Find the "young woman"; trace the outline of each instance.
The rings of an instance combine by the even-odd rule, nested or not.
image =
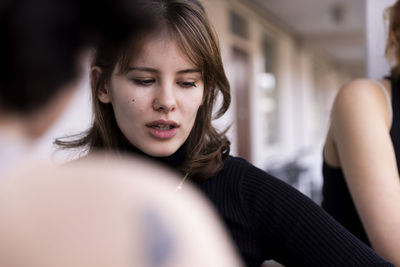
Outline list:
[[[345,230],[313,202],[297,191],[242,159],[229,156],[229,142],[224,132],[218,132],[212,125],[212,113],[218,93],[222,95],[222,104],[215,117],[221,116],[228,109],[230,102],[230,89],[222,64],[218,42],[201,5],[195,0],[150,0],[143,4],[153,12],[152,16],[158,19],[158,28],[144,35],[141,41],[130,43],[118,50],[108,51],[97,50],[91,71],[93,102],[95,114],[93,126],[82,138],[76,141],[58,143],[67,147],[87,146],[92,151],[101,148],[139,154],[165,163],[183,174],[181,184],[190,180],[211,200],[223,218],[247,266],[259,267],[265,260],[272,259],[289,266],[391,266]]]
[[[391,76],[379,81],[360,79],[351,82],[343,87],[337,95],[331,114],[331,126],[325,142],[323,172],[324,177],[323,200],[322,206],[327,211],[339,222],[360,239],[386,259],[392,261],[396,266],[400,264],[399,248],[400,244],[400,186],[399,168],[400,160],[400,94],[399,66],[393,68]],[[398,1],[388,10],[389,20],[389,33],[387,41],[387,56],[398,64],[400,60],[400,1]]]

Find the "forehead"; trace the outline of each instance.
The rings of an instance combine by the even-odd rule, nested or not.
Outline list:
[[[131,57],[129,64],[131,66],[141,65],[146,66],[156,67],[169,66],[169,68],[174,66],[180,68],[192,68],[197,65],[188,57],[188,55],[182,48],[179,44],[180,40],[170,34],[163,32],[151,35],[150,35],[144,39],[139,48],[137,53]]]

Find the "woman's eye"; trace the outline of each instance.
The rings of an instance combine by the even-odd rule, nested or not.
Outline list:
[[[195,82],[177,82],[177,84],[184,88],[189,88],[196,87],[196,86]]]
[[[138,85],[144,86],[148,86],[153,84],[156,81],[153,79],[133,79],[134,83]]]

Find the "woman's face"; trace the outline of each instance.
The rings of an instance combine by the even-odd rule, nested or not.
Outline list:
[[[201,72],[187,57],[180,49],[173,38],[164,35],[147,40],[140,53],[131,60],[128,73],[122,74],[116,68],[112,75],[110,84],[97,94],[100,102],[112,104],[117,123],[122,132],[132,145],[149,155],[157,157],[168,156],[174,153],[187,140],[195,121],[197,112],[202,103],[204,88]]]

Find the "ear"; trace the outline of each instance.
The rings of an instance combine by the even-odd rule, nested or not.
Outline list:
[[[96,91],[96,95],[99,101],[103,103],[109,103],[111,102],[111,98],[110,91],[107,84],[103,84],[105,85],[100,85],[100,86]],[[102,73],[102,69],[101,68],[97,66],[93,66],[91,69],[90,77],[91,81],[91,85],[92,87],[96,87],[99,81],[100,77]]]

